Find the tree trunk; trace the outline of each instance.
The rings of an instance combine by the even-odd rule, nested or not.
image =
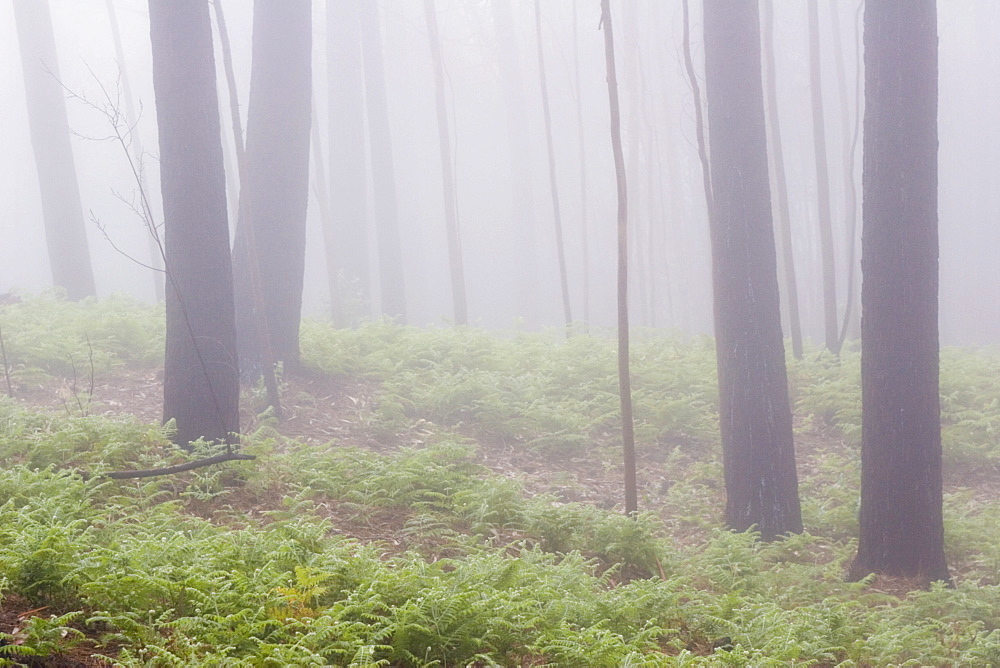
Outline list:
[[[305,259],[305,227],[308,198],[309,158],[311,123],[311,0],[255,0],[250,94],[247,125],[246,170],[240,193],[240,214],[233,253],[238,329],[250,333],[263,322],[267,331],[261,337],[245,336],[241,339],[241,365],[280,361],[295,367],[299,362],[299,332]],[[263,354],[262,346],[268,348],[270,355]],[[254,313],[262,305],[264,313]]]
[[[434,71],[436,105],[440,146],[445,216],[455,322],[459,325],[468,325],[468,317],[463,262],[457,207],[457,197],[454,172],[453,173],[450,133],[446,105],[443,61],[434,0],[424,0],[424,4],[431,53]]]
[[[367,103],[372,182],[375,222],[378,238],[381,305],[382,314],[406,322],[406,305],[403,267],[391,133],[386,93],[382,38],[378,4],[369,0],[361,0],[361,37],[364,66],[364,80]]]
[[[159,137],[161,184],[164,219],[167,283],[166,306],[166,347],[164,377],[164,421],[176,420],[175,441],[184,446],[197,439],[226,441],[239,430],[239,382],[236,353],[236,338],[224,175],[209,9],[204,0],[149,0],[153,74]]]
[[[553,210],[553,219],[565,324],[567,336],[571,333],[572,317],[567,269],[562,228],[562,222],[555,159],[555,152],[552,135],[552,126],[545,66],[541,24],[541,11],[540,0],[535,0],[535,18],[540,88],[545,128],[550,186]]]
[[[56,46],[48,0],[15,0],[13,6],[22,64],[31,138],[38,177],[46,239],[54,285],[65,290],[68,297],[75,300],[96,294],[84,218],[67,117],[64,92],[60,78]]]
[[[371,295],[368,229],[368,163],[366,141],[364,98],[364,77],[361,40],[361,0],[342,0],[327,3],[327,57],[329,104],[329,179],[331,235],[326,238],[328,271],[332,273],[336,288],[331,293],[334,324],[343,327],[357,324],[360,319],[371,316]]]
[[[758,6],[756,0],[704,0],[705,75],[711,152],[711,174],[714,203],[712,239],[715,326],[720,402],[720,419],[727,496],[726,521],[733,530],[743,531],[756,527],[765,541],[802,529],[783,341],[781,335],[775,247],[771,214],[760,58]]]
[[[938,323],[937,118],[938,79],[936,5],[934,0],[886,0],[866,3],[864,25],[866,103],[864,135],[862,289],[862,479],[858,554],[849,571],[854,580],[873,572],[918,579],[922,583],[949,579],[943,542]]]
[[[776,72],[773,42],[773,0],[763,0],[762,45],[764,55],[763,78],[765,82],[767,109],[766,116],[771,161],[775,183],[778,234],[776,238],[781,261],[780,266],[784,279],[786,304],[793,354],[797,360],[803,357],[803,346],[799,308],[798,291],[792,239],[789,202],[776,85]]]
[[[817,194],[822,265],[825,346],[831,352],[839,355],[839,319],[837,309],[834,240],[830,196],[829,174],[826,141],[825,115],[823,105],[818,12],[818,0],[807,0],[809,35],[810,85],[814,146],[817,180]]]
[[[105,0],[114,43],[124,103],[125,119],[129,129],[134,163],[138,166],[137,176],[140,195],[144,200],[147,187],[143,166],[144,154],[141,136],[137,129],[138,120],[126,62],[114,0]],[[165,285],[162,271],[163,265],[162,249],[158,231],[152,228],[147,228],[149,232],[147,243],[150,255],[150,265],[153,269],[154,292],[158,302],[163,302],[165,298]],[[146,226],[155,226],[155,221],[150,217],[143,221]],[[151,216],[151,212],[147,212],[143,215]],[[145,211],[145,206],[140,209]]]
[[[631,515],[637,513],[637,487],[633,414],[631,389],[629,347],[628,272],[628,196],[623,149],[622,150],[620,112],[610,0],[602,0],[601,5],[605,48],[611,124],[611,138],[615,166],[617,189],[617,233],[618,253],[617,296],[618,318],[618,368],[622,422],[624,472],[625,512]]]

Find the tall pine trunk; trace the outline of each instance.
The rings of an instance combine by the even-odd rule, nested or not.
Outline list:
[[[719,409],[727,497],[726,520],[731,529],[742,531],[756,527],[764,540],[802,530],[783,340],[781,334],[775,248],[769,186],[760,56],[758,4],[756,0],[704,0],[705,71],[712,193],[714,204],[711,229],[716,349],[719,384]]]
[[[209,9],[204,0],[149,0],[153,74],[159,137],[161,186],[164,211],[164,234],[166,261],[166,344],[164,378],[164,421],[176,420],[175,442],[185,446],[198,438],[224,442],[239,430],[239,382],[236,351],[236,335],[222,149]]]
[[[299,361],[299,337],[305,256],[305,227],[308,196],[311,119],[311,65],[312,47],[311,0],[255,0],[252,48],[252,71],[247,123],[246,172],[241,184],[240,212],[233,254],[238,329],[250,335],[241,339],[241,366],[280,361],[295,367]],[[251,335],[260,326],[266,331]]]
[[[939,396],[937,133],[938,69],[936,5],[934,0],[884,0],[866,3],[864,26],[866,101],[864,128],[862,291],[862,478],[858,553],[849,573],[854,580],[873,572],[918,579],[921,583],[950,579],[945,559],[942,499],[942,455]]]
[[[68,297],[74,300],[97,294],[88,246],[85,222],[66,111],[65,94],[60,77],[56,46],[48,0],[15,0],[13,6],[22,64],[31,139],[39,185],[47,246],[54,285],[65,290]]]

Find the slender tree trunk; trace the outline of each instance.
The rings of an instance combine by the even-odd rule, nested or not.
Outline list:
[[[541,11],[540,0],[535,0],[535,18],[540,87],[545,129],[548,160],[550,187],[553,209],[553,218],[564,315],[567,336],[571,334],[572,317],[566,259],[565,255],[555,158],[555,151],[553,143],[551,117],[545,67],[541,22]]]
[[[311,63],[312,49],[311,0],[255,0],[251,83],[247,126],[246,171],[240,194],[241,206],[233,255],[238,327],[246,333],[263,323],[265,330],[259,337],[243,337],[241,361],[252,365],[280,361],[293,368],[299,364],[299,337],[305,257],[305,231],[309,176],[309,143],[311,128]]]
[[[777,92],[773,31],[773,0],[763,0],[762,45],[764,54],[763,69],[766,97],[766,116],[771,161],[775,183],[775,192],[777,196],[776,208],[778,231],[776,238],[785,288],[785,297],[793,354],[797,360],[803,357],[803,347],[797,283],[791,227],[789,202]]]
[[[138,166],[138,186],[141,192],[146,192],[147,186],[143,167],[144,154],[141,136],[137,128],[138,120],[126,62],[114,0],[106,0],[106,4],[116,55],[124,101],[125,119],[130,129],[130,138],[134,161]],[[163,302],[165,298],[165,285],[162,270],[163,266],[162,249],[158,239],[159,233],[150,229],[147,241],[150,257],[150,266],[157,270],[153,272],[154,292],[158,302]],[[144,220],[145,225],[155,225],[155,220]]]
[[[835,44],[838,84],[841,101],[841,114],[843,121],[843,135],[845,144],[844,161],[845,204],[847,216],[847,267],[846,304],[839,337],[839,344],[842,348],[853,326],[856,330],[860,317],[858,310],[859,282],[855,278],[858,272],[857,261],[857,249],[858,245],[857,230],[858,208],[857,181],[855,177],[856,152],[859,141],[861,121],[861,104],[862,56],[858,36],[858,18],[864,6],[863,0],[859,3],[855,19],[855,46],[854,53],[857,59],[855,82],[855,108],[853,118],[853,132],[850,128],[852,119],[848,111],[847,89],[839,15],[838,3],[834,0],[831,4],[832,26]]]
[[[468,317],[463,263],[457,207],[457,196],[452,161],[450,133],[446,105],[443,61],[434,0],[424,0],[430,47],[434,70],[436,104],[441,158],[447,241],[449,254],[454,316],[457,325],[468,325]]]
[[[334,323],[342,327],[356,324],[360,318],[368,317],[372,314],[369,253],[368,169],[364,101],[364,71],[361,40],[361,0],[342,0],[327,3],[327,57],[329,104],[329,139],[330,169],[329,178],[331,233],[326,239],[328,270],[336,281],[336,288],[330,292]]]
[[[403,266],[391,132],[385,86],[383,48],[378,3],[366,0],[361,1],[361,28],[365,91],[366,91],[375,221],[378,239],[382,314],[406,322],[406,305]]]
[[[589,329],[590,315],[590,270],[588,216],[587,205],[587,167],[586,134],[583,119],[582,87],[580,81],[580,58],[578,12],[578,3],[573,2],[572,7],[575,98],[578,133],[580,185],[580,229],[582,272],[583,329],[586,333]]]
[[[754,0],[704,0],[705,75],[711,151],[711,171],[714,212],[712,235],[713,280],[720,419],[727,496],[726,521],[731,528],[742,532],[755,527],[766,541],[802,529],[783,341],[781,332],[774,235],[772,224],[760,57],[758,3]]]
[[[866,3],[864,25],[866,100],[864,136],[862,290],[862,478],[858,553],[849,573],[854,580],[873,572],[918,579],[922,584],[950,578],[945,559],[942,501],[938,317],[937,117],[938,79],[936,2],[932,0],[886,0]]]
[[[694,66],[690,43],[690,21],[688,0],[682,0],[683,24],[683,46],[685,67],[692,90],[696,130],[696,139],[699,159],[702,170],[702,180],[707,212],[708,221],[710,230],[714,227],[715,209],[706,136],[701,93],[697,75]]]
[[[314,98],[312,105],[312,124],[311,143],[313,159],[313,186],[319,209],[321,228],[323,238],[327,283],[335,325],[341,324],[337,321],[338,307],[335,298],[338,292],[337,261],[336,256],[337,238],[333,223],[333,216],[328,188],[328,181],[325,156],[323,152],[319,121]]]
[[[29,126],[40,190],[44,228],[54,285],[65,290],[68,297],[75,300],[96,294],[79,186],[71,142],[63,88],[60,79],[56,46],[48,0],[15,0],[13,6],[20,51],[28,111]]]
[[[837,308],[834,240],[830,196],[830,187],[826,140],[825,116],[823,103],[818,14],[818,0],[807,0],[809,35],[810,85],[817,184],[817,193],[822,264],[825,344],[829,351],[839,355],[839,318]]]
[[[611,139],[615,165],[617,189],[617,231],[618,253],[617,297],[618,307],[618,369],[620,392],[624,462],[625,512],[631,515],[637,512],[637,488],[633,416],[630,373],[629,338],[628,280],[628,194],[621,136],[621,126],[610,0],[601,0],[611,123]]]
[[[184,446],[197,439],[228,441],[239,429],[239,381],[236,352],[236,333],[226,206],[225,183],[209,9],[204,0],[149,0],[154,85],[159,135],[161,186],[163,200],[167,282],[166,305],[166,347],[164,377],[164,421],[176,420],[175,441]]]

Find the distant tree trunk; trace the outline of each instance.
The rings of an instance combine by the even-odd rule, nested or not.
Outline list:
[[[435,92],[441,159],[446,228],[455,322],[459,325],[468,325],[468,316],[463,263],[457,207],[457,194],[452,162],[451,140],[446,105],[446,98],[443,61],[434,0],[424,0],[424,4],[431,53],[434,70]]]
[[[71,143],[65,103],[48,0],[15,0],[13,5],[24,79],[30,131],[38,177],[46,239],[54,285],[65,290],[68,297],[74,300],[97,294],[89,251],[79,187]]]
[[[628,196],[624,157],[621,138],[621,124],[610,0],[601,0],[611,124],[611,136],[617,184],[617,234],[618,254],[617,297],[618,319],[618,368],[622,422],[624,471],[625,513],[631,515],[637,513],[637,487],[633,413],[631,389],[629,348],[628,271]]]
[[[239,214],[239,195],[246,169],[245,160],[245,149],[243,125],[239,107],[239,101],[230,45],[222,0],[211,0],[216,19],[220,50],[223,58],[223,67],[226,79],[231,127],[233,138],[233,152],[235,156],[236,170],[230,170],[230,176],[236,176],[227,180],[227,190],[230,205],[233,209],[232,222],[233,238]],[[226,157],[228,144],[223,140],[224,165],[228,163]]]
[[[711,152],[711,171],[714,206],[712,241],[716,349],[718,360],[721,430],[727,495],[726,520],[732,529],[742,531],[756,527],[764,540],[802,530],[783,342],[781,335],[775,247],[771,213],[760,57],[758,6],[756,0],[704,0],[705,75]]]
[[[857,59],[855,93],[855,110],[852,118],[849,111],[843,44],[841,34],[838,2],[834,0],[830,3],[832,32],[835,45],[836,64],[844,146],[843,172],[847,226],[846,303],[839,338],[839,345],[841,349],[850,334],[856,337],[860,320],[859,303],[859,282],[857,279],[857,228],[858,208],[857,181],[855,175],[856,152],[859,141],[861,121],[861,78],[862,56],[858,35],[857,19],[863,8],[864,0],[860,0],[855,18],[855,46],[854,53]]]
[[[572,3],[573,39],[575,99],[578,130],[580,189],[580,230],[582,274],[583,327],[585,332],[589,330],[590,314],[590,260],[589,253],[587,196],[588,192],[587,179],[587,167],[586,134],[583,119],[583,112],[582,89],[580,81],[580,58],[578,12],[578,3]]]
[[[793,354],[797,360],[803,357],[803,345],[799,309],[798,292],[790,218],[790,210],[785,166],[784,162],[779,109],[777,99],[776,72],[773,39],[773,0],[763,0],[762,45],[764,56],[764,76],[767,107],[766,117],[771,159],[775,181],[775,190],[777,197],[778,248],[781,259],[780,267],[784,276],[785,297]]]
[[[386,92],[383,49],[378,3],[367,0],[361,0],[361,37],[364,66],[364,80],[367,102],[373,200],[379,252],[379,267],[382,313],[402,322],[406,322],[406,305],[403,266],[391,132]]]
[[[923,583],[949,579],[943,540],[938,321],[937,118],[938,80],[936,4],[934,0],[883,0],[866,3],[864,23],[866,112],[864,133],[862,289],[862,480],[858,553],[849,573],[854,580],[873,572],[918,579]]]
[[[545,66],[541,22],[541,11],[540,0],[535,0],[535,18],[540,88],[546,137],[551,197],[553,208],[553,219],[562,299],[567,336],[571,333],[572,317],[566,259],[565,255],[557,175],[556,175],[555,152],[552,135],[552,126]]]
[[[327,58],[329,101],[329,178],[331,234],[326,240],[328,270],[333,276],[337,288],[330,293],[334,323],[338,326],[356,325],[359,319],[371,315],[371,295],[368,230],[368,163],[366,141],[364,98],[365,85],[361,41],[361,0],[343,0],[336,2],[327,2]]]
[[[697,148],[701,167],[703,188],[706,205],[709,228],[714,228],[715,209],[708,151],[703,113],[702,99],[697,74],[694,68],[690,40],[690,21],[688,0],[682,0],[683,24],[683,47],[685,66],[692,92],[695,118]]]
[[[153,74],[159,135],[161,186],[163,200],[167,282],[166,307],[166,347],[164,377],[164,420],[176,420],[175,441],[184,446],[199,438],[224,442],[239,430],[239,381],[236,352],[236,337],[221,138],[208,4],[201,0],[149,0]]]
[[[518,35],[514,22],[511,0],[490,0],[498,47],[498,61],[503,105],[506,118],[511,184],[511,226],[504,251],[513,272],[503,279],[514,286],[516,315],[523,317],[528,325],[534,326],[540,323],[538,278],[539,272],[536,257],[536,240],[533,187],[530,167],[532,153],[527,118],[525,96],[519,52]]]
[[[305,259],[305,227],[308,196],[311,119],[311,0],[255,0],[250,94],[247,125],[246,170],[240,193],[241,205],[233,256],[238,329],[249,334],[263,322],[267,341],[252,335],[241,338],[241,363],[260,364],[262,360],[280,361],[293,368],[299,364],[299,332]],[[255,289],[264,312],[255,313]],[[269,349],[271,355],[264,355],[258,340]]]
[[[118,20],[113,0],[106,0],[106,4],[116,55],[124,101],[125,119],[130,131],[130,138],[134,161],[138,168],[137,174],[139,191],[145,192],[147,187],[143,166],[144,154],[141,136],[137,129],[138,117],[128,74]],[[150,257],[150,266],[158,270],[162,270],[163,266],[162,250],[155,231],[151,229],[147,241]],[[155,295],[158,302],[163,302],[165,298],[165,285],[162,271],[154,271],[153,278]],[[156,225],[152,219],[143,222],[148,225]]]
[[[831,352],[839,355],[839,318],[837,308],[834,240],[830,196],[830,185],[826,141],[825,115],[823,104],[819,33],[818,0],[807,0],[809,35],[810,84],[814,146],[817,180],[817,194],[822,264],[825,346]]]

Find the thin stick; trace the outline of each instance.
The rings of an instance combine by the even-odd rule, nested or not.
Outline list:
[[[145,470],[131,470],[106,473],[106,477],[114,479],[125,479],[154,477],[179,473],[229,461],[242,460],[255,460],[256,456],[234,453],[223,454],[174,466]]]

